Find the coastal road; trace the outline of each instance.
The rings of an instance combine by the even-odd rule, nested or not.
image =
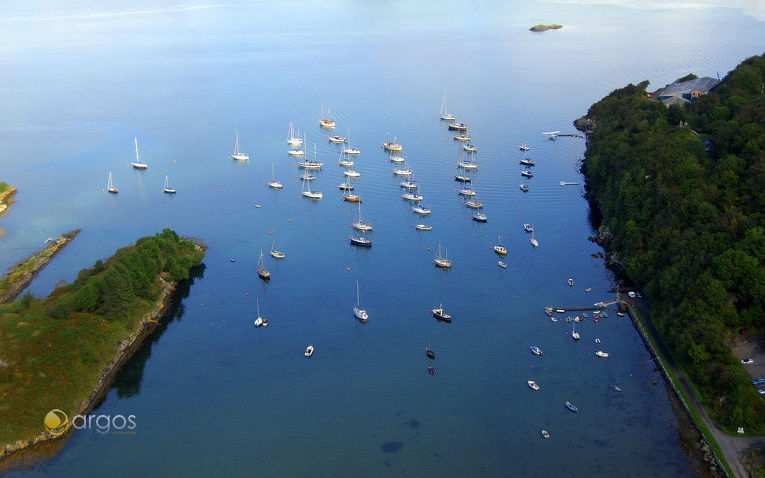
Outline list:
[[[747,453],[753,448],[765,447],[765,436],[746,437],[742,436],[732,436],[719,429],[709,415],[679,369],[661,340],[650,318],[648,302],[641,298],[632,299],[622,294],[622,300],[629,301],[634,301],[634,305],[639,311],[662,353],[668,365],[672,370],[676,378],[702,419],[712,434],[734,474],[738,478],[746,478],[750,476],[744,465],[744,459]]]

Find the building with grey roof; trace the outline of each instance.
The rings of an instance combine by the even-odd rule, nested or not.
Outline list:
[[[666,105],[675,104],[682,104],[687,103],[707,94],[721,83],[719,80],[709,77],[703,77],[681,82],[677,82],[666,86],[652,93],[650,97],[663,101]]]

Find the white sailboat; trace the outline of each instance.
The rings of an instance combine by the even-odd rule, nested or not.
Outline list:
[[[338,161],[338,165],[342,167],[348,168],[352,168],[354,164],[354,161],[349,158],[348,155],[347,151],[344,146],[340,153],[340,156]]]
[[[107,192],[115,194],[119,192],[117,187],[113,184],[112,177],[112,173],[113,172],[109,171],[107,188]]]
[[[291,156],[300,157],[304,157],[306,152],[305,149],[306,145],[305,138],[305,132],[301,141],[303,148],[304,149],[292,149],[288,150],[288,154]]]
[[[438,248],[438,254],[434,261],[436,267],[445,268],[451,268],[451,262],[448,258],[448,249],[446,249],[445,256],[441,257],[441,245],[439,241]]]
[[[357,230],[364,232],[372,231],[373,228],[371,224],[362,221],[361,216],[361,204],[359,204],[358,220],[352,224],[352,227]]]
[[[148,166],[146,162],[141,161],[138,148],[137,141],[137,137],[134,137],[136,156],[136,161],[130,164],[135,169],[143,170],[147,169]]]
[[[273,188],[274,189],[282,189],[283,185],[277,180],[275,179],[274,174],[274,165],[272,160],[272,178],[271,182],[268,183],[269,187]]]
[[[343,147],[343,151],[344,151],[346,155],[360,155],[360,150],[356,148],[346,147],[346,144],[350,144],[350,134],[349,129],[348,127],[348,132],[345,143],[344,143]]]
[[[176,189],[170,187],[169,184],[169,180],[167,175],[165,176],[164,185],[162,189],[162,192],[168,194],[174,194],[176,193]]]
[[[445,91],[442,98],[442,103],[440,113],[440,118],[441,120],[450,121],[454,121],[455,117],[454,114],[449,113],[447,112],[446,103],[446,98]]]
[[[310,181],[303,180],[302,195],[310,199],[318,200],[322,199],[323,195],[320,191],[312,191],[310,185]]]
[[[240,161],[244,161],[249,160],[249,155],[240,151],[239,144],[238,133],[238,129],[235,132],[235,140],[233,152],[232,159]]]
[[[321,110],[319,122],[320,127],[328,129],[335,129],[335,121],[331,119],[331,111],[329,107],[328,108],[326,117],[324,116],[323,107],[323,101],[321,104]]]
[[[383,145],[384,150],[388,151],[389,152],[401,152],[403,148],[402,147],[398,142],[397,144],[397,139],[398,138],[394,137],[393,141],[389,141],[386,137],[386,141]]]
[[[296,133],[292,123],[290,121],[289,127],[287,143],[291,148],[299,148],[303,145],[303,140],[300,136],[298,132],[296,137]]]
[[[403,167],[399,168],[393,170],[393,174],[398,176],[409,177],[412,175],[412,171],[406,163],[405,163]]]
[[[368,314],[366,310],[360,307],[359,292],[359,287],[357,279],[356,284],[357,299],[354,308],[353,306],[354,315],[360,320],[364,321],[368,320]]]
[[[314,160],[305,160],[298,162],[298,166],[304,169],[309,170],[317,170],[322,169],[323,163],[319,162],[317,158],[317,154],[316,143],[314,146]]]
[[[275,249],[275,244],[276,238],[274,234],[274,239],[272,245],[272,247],[270,251],[270,255],[275,258],[278,259],[284,259],[286,255],[282,252]]]
[[[575,329],[576,320],[573,321],[572,332],[572,338],[575,340],[580,340],[580,335]],[[578,320],[578,317],[577,318]]]
[[[257,310],[257,317],[254,322],[255,327],[267,327],[269,322],[269,319],[265,317],[261,317],[260,315],[259,308],[259,298],[256,298]]]

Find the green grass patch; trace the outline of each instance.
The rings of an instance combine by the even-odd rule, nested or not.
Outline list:
[[[107,364],[114,359],[121,342],[133,331],[144,315],[154,310],[161,291],[161,280],[174,281],[189,278],[189,269],[201,263],[205,251],[167,229],[162,234],[137,240],[136,245],[120,249],[105,262],[99,260],[92,268],[82,270],[74,282],[56,289],[47,298],[33,299],[29,294],[0,308],[0,446],[35,437],[44,431],[43,419],[51,409],[61,409],[71,418],[90,394]]]

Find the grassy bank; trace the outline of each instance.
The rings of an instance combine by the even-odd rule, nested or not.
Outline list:
[[[2,216],[10,205],[12,196],[16,193],[16,189],[4,182],[0,182],[0,217]]]
[[[20,292],[26,288],[37,274],[49,263],[51,259],[76,237],[80,230],[75,230],[62,235],[42,250],[34,254],[25,260],[13,267],[9,273],[0,280],[0,303],[8,302],[16,298]]]
[[[107,376],[111,375],[110,364],[115,364],[115,356],[121,353],[139,337],[139,329],[154,317],[173,282],[188,278],[190,269],[200,264],[205,252],[202,248],[166,229],[163,233],[138,240],[135,245],[121,249],[105,262],[98,260],[92,268],[80,271],[78,278],[72,283],[55,289],[50,296],[38,300],[26,295],[14,302],[0,307],[0,447],[38,437],[44,432],[43,419],[51,409],[61,409],[71,418],[92,401],[96,390],[108,386]]]
[[[729,476],[735,476],[719,446],[714,437],[690,399],[684,387],[680,384],[676,375],[673,370],[669,365],[661,347],[658,346],[657,339],[653,335],[648,325],[635,307],[628,305],[630,315],[636,319],[642,327],[642,331],[649,343],[655,355],[661,363],[661,364],[673,386],[685,404],[694,422],[701,432],[705,440],[709,445]],[[685,378],[686,383],[692,383],[686,376]]]

